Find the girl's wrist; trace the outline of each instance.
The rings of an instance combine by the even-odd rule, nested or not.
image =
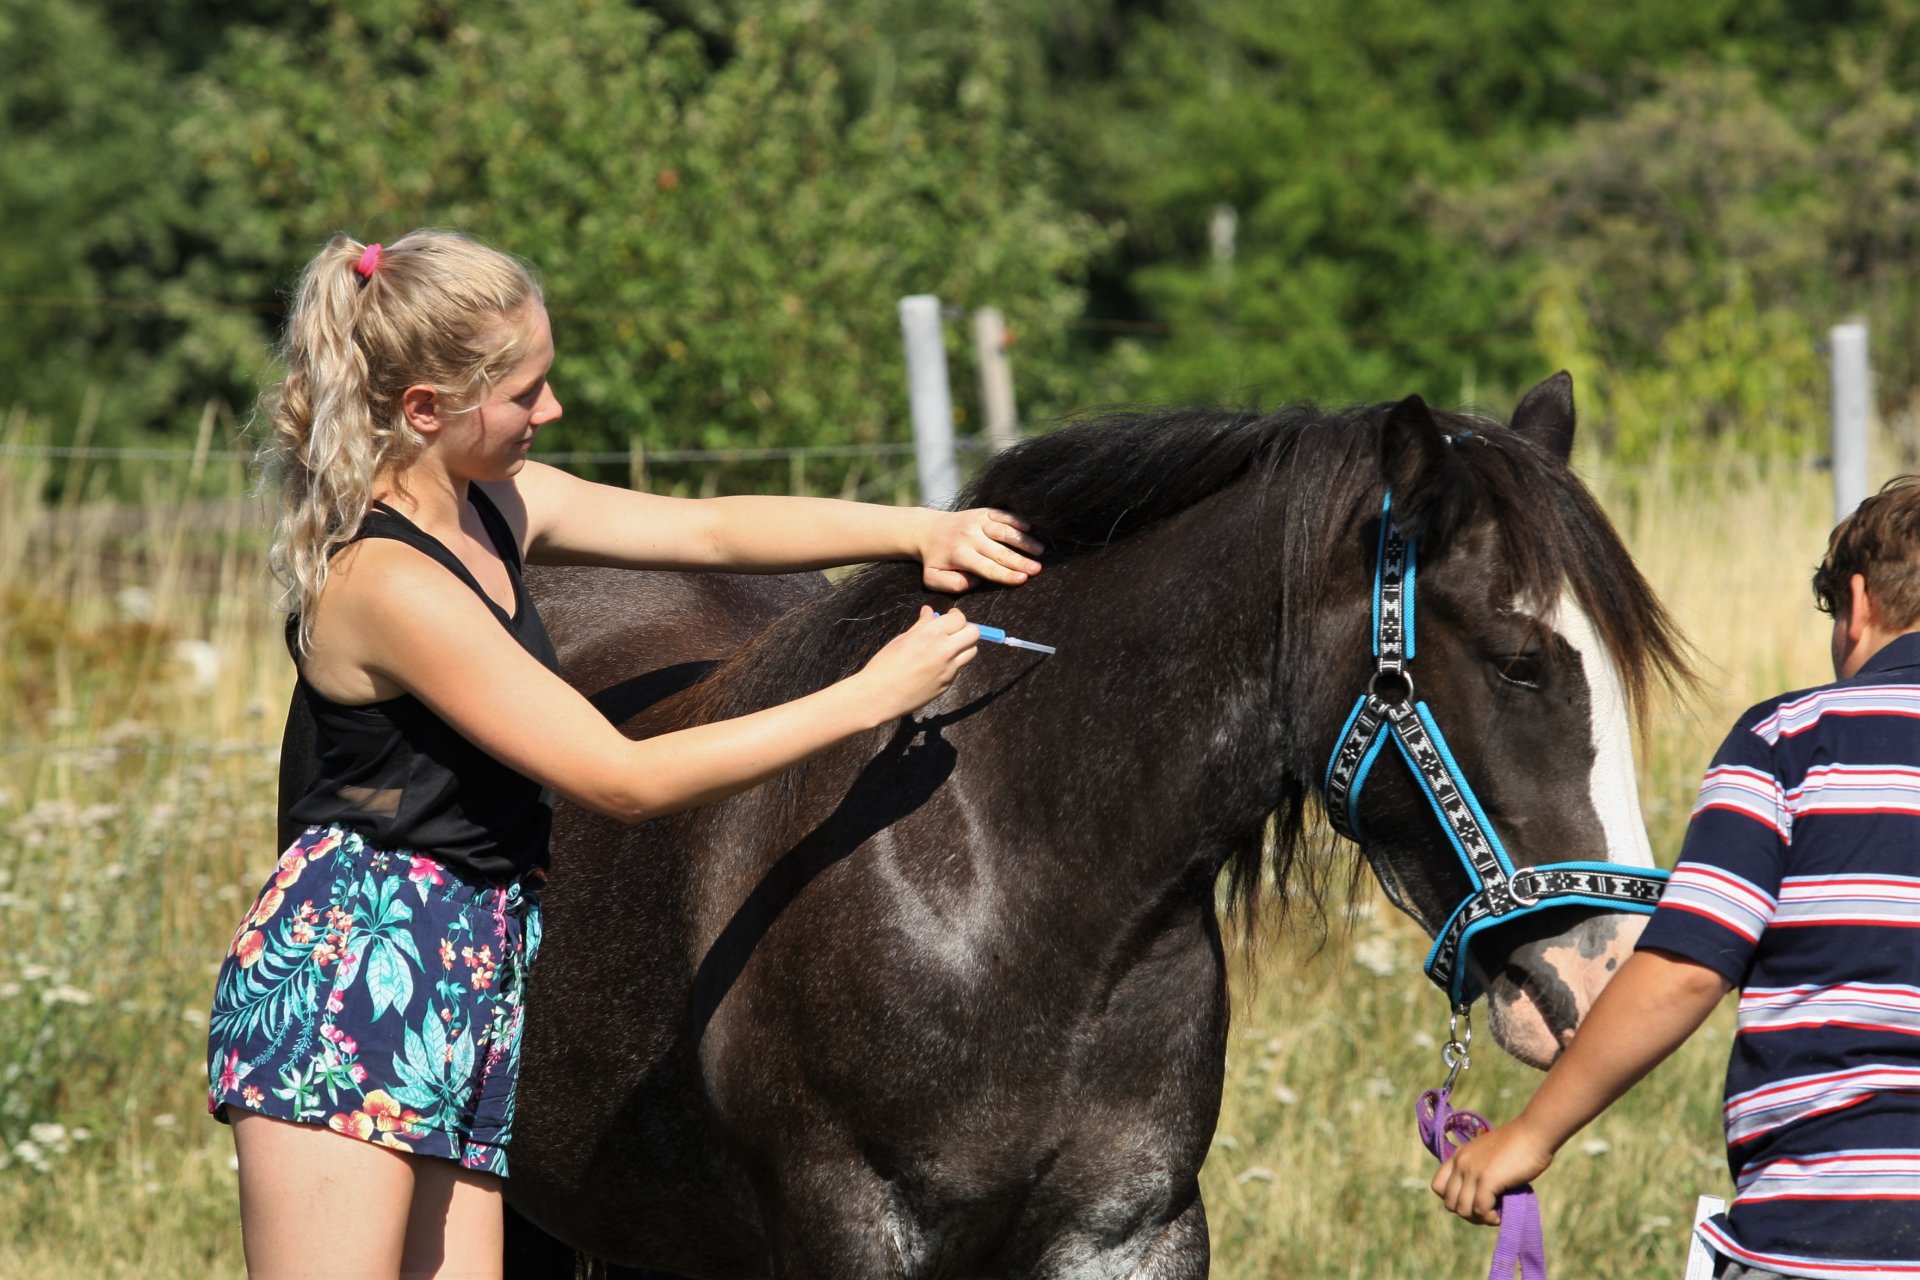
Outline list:
[[[897,714],[887,713],[887,698],[869,671],[863,667],[820,692],[834,699],[833,719],[846,730],[839,736],[846,737],[878,728],[898,718]]]
[[[931,553],[940,518],[944,513],[930,508],[916,507],[899,509],[907,512],[903,557],[925,565]]]

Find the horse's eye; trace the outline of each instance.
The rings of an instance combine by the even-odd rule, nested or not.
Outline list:
[[[1531,689],[1539,689],[1544,667],[1540,655],[1532,653],[1520,653],[1501,657],[1495,660],[1495,670],[1499,677],[1508,683]]]

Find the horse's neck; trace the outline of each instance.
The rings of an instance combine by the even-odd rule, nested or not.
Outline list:
[[[943,706],[1000,693],[963,740],[970,785],[1024,794],[1078,818],[1053,825],[1049,834],[1067,843],[1099,843],[1115,856],[1168,859],[1161,869],[1183,864],[1187,851],[1223,831],[1256,829],[1272,806],[1280,760],[1273,757],[1276,594],[1271,572],[1258,572],[1259,546],[1246,536],[1234,495],[1226,493],[1109,551],[1083,555],[1059,566],[1059,581],[1023,602],[1020,590],[995,597],[992,621],[1058,647],[1058,655],[1030,662],[1015,652],[984,651]]]

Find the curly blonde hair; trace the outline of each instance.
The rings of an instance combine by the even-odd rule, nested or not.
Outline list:
[[[298,618],[296,645],[302,654],[310,646],[312,610],[327,580],[330,556],[359,530],[381,478],[402,471],[418,457],[426,442],[405,420],[401,396],[409,386],[430,385],[456,402],[476,402],[525,355],[530,330],[515,318],[543,300],[540,286],[525,263],[461,234],[419,229],[382,248],[370,273],[358,270],[368,247],[343,234],[334,236],[309,264],[299,284],[280,356],[285,376],[262,397],[262,412],[271,429],[259,452],[264,474],[278,489],[280,506],[268,563],[283,589],[281,605]]]

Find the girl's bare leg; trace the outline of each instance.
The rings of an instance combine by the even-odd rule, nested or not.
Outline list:
[[[400,1273],[407,1277],[466,1277],[495,1280],[502,1275],[504,1242],[502,1182],[499,1177],[466,1169],[449,1160],[421,1159],[416,1162],[414,1189]]]
[[[416,1179],[416,1157],[310,1124],[299,1124],[229,1108],[238,1159],[244,1249],[249,1274],[254,1280],[349,1275],[395,1276],[401,1267]]]

